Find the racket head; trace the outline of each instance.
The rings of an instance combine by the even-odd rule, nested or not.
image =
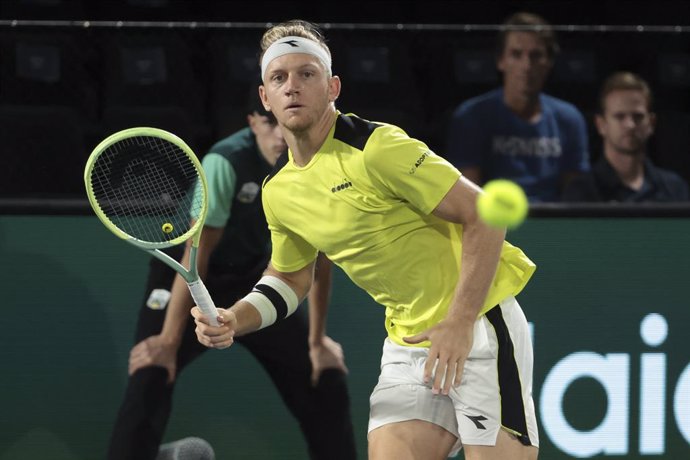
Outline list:
[[[201,164],[191,148],[179,137],[162,129],[147,127],[137,127],[123,130],[110,135],[95,147],[86,164],[84,178],[88,199],[97,216],[109,230],[119,237],[143,249],[160,249],[176,245],[192,238],[194,246],[197,246],[207,211],[207,183]]]

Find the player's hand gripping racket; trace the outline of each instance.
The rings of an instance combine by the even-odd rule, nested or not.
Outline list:
[[[197,271],[196,256],[208,206],[206,180],[201,164],[189,146],[174,134],[155,128],[140,127],[120,131],[103,140],[94,150],[87,161],[84,176],[88,199],[96,214],[106,227],[119,237],[151,254],[175,270],[185,279],[195,302],[209,319],[212,325],[217,325],[217,310]],[[191,239],[189,270],[160,250],[182,243]]]

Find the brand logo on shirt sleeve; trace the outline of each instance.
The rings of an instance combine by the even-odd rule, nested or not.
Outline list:
[[[426,159],[428,157],[431,155],[431,151],[426,151],[418,158],[413,166],[409,169],[408,174],[412,175],[416,173],[417,168],[419,168]]]

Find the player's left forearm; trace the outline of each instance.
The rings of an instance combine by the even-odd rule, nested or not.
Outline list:
[[[463,226],[462,254],[460,275],[454,298],[447,315],[448,320],[468,321],[474,323],[483,305],[496,272],[506,231],[489,227],[478,219],[470,222],[466,222]]]

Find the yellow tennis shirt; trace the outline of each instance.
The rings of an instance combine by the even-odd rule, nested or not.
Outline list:
[[[281,272],[293,272],[313,261],[319,251],[323,252],[378,303],[386,307],[385,324],[389,337],[398,344],[406,345],[401,338],[419,333],[444,319],[458,283],[461,263],[462,226],[438,218],[431,214],[460,176],[460,172],[444,159],[436,155],[423,143],[410,137],[401,129],[392,125],[369,122],[351,114],[339,115],[322,147],[305,167],[295,165],[291,154],[282,157],[274,172],[264,182],[262,200],[272,239],[272,265]],[[522,251],[506,242],[503,248],[498,269],[483,307],[481,315],[508,296],[518,294],[534,272],[535,266]]]

